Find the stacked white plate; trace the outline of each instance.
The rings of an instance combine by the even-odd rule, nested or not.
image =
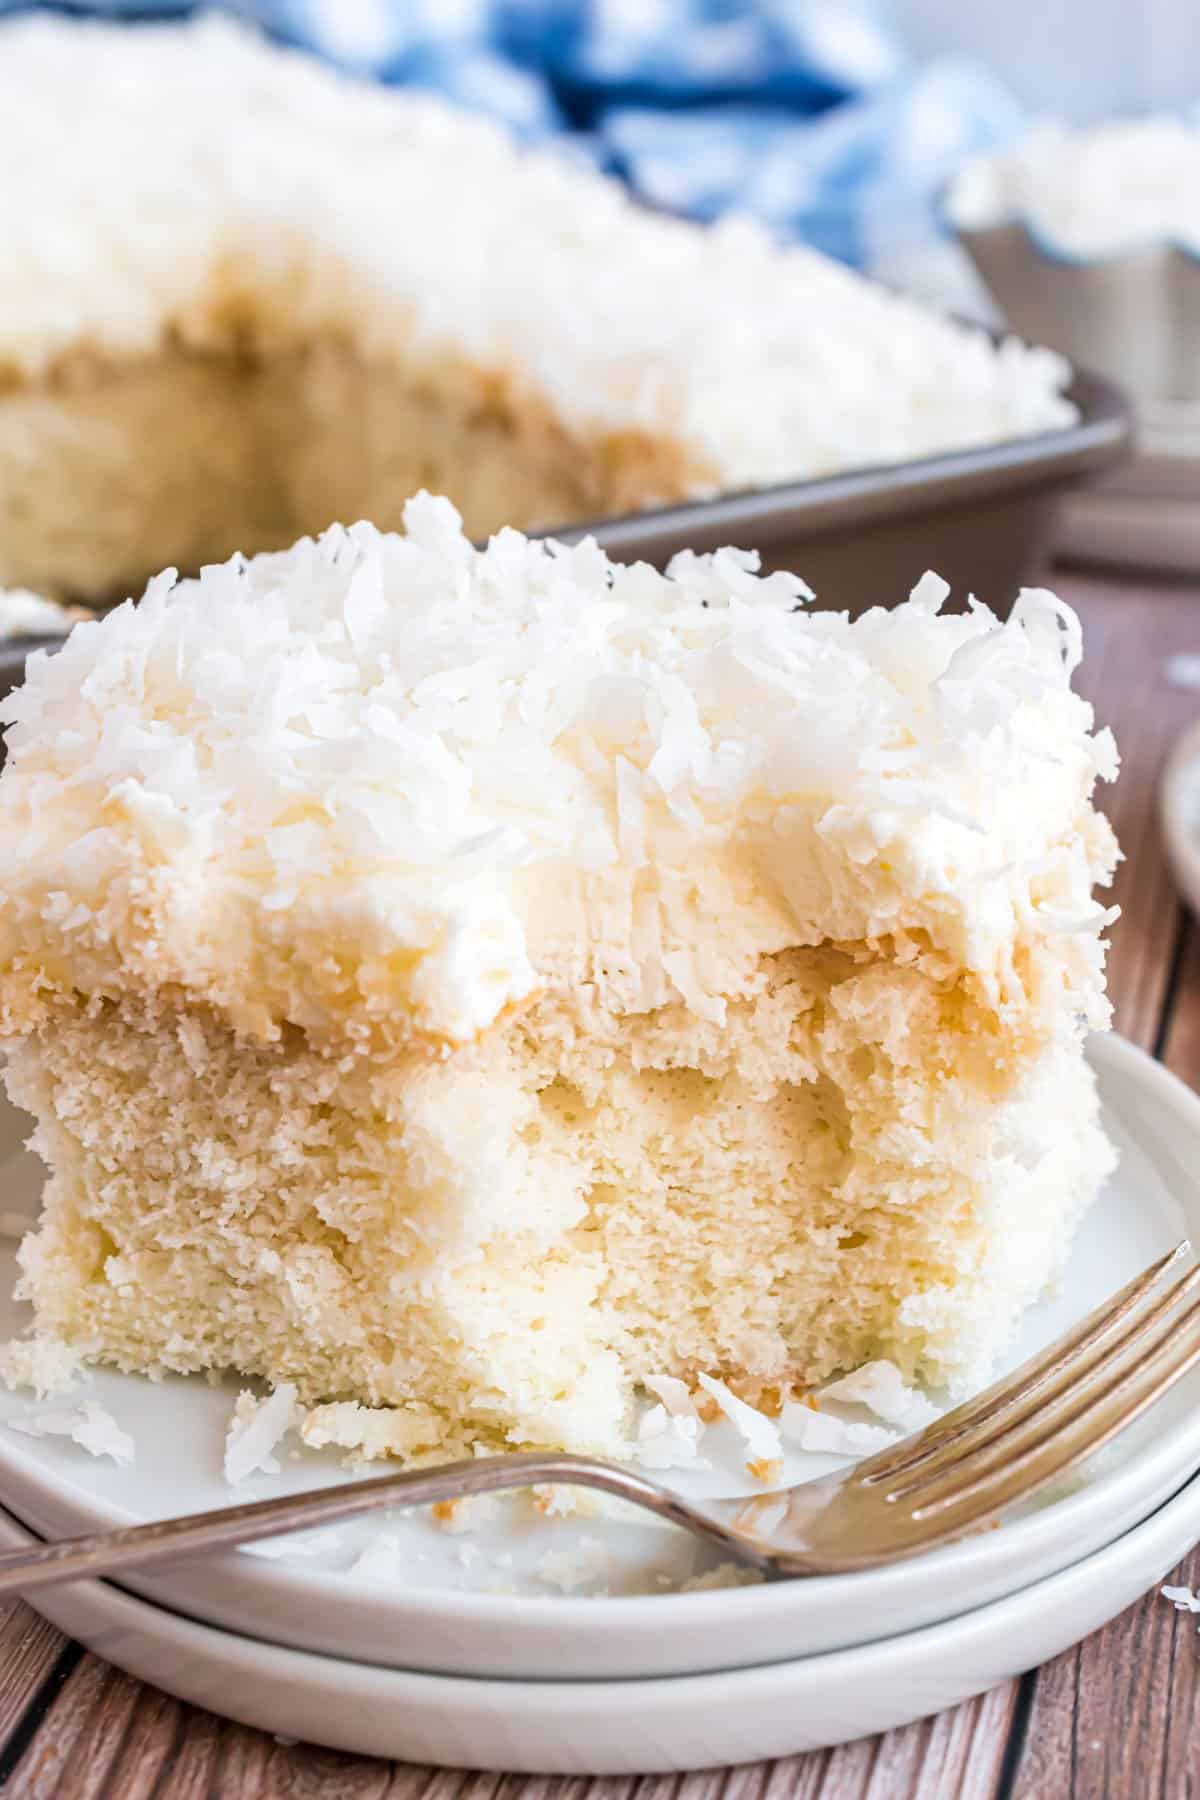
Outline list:
[[[280,1734],[402,1760],[536,1772],[648,1772],[776,1757],[887,1728],[951,1705],[1062,1651],[1161,1581],[1200,1534],[1200,1371],[1058,1492],[981,1537],[875,1574],[679,1592],[679,1582],[707,1565],[687,1538],[635,1516],[544,1518],[518,1497],[459,1534],[413,1513],[156,1570],[122,1584],[80,1583],[38,1595],[38,1610],[107,1659],[181,1697]],[[221,1458],[232,1393],[196,1380],[147,1381],[102,1371],[60,1402],[13,1395],[0,1399],[0,1544],[13,1544],[228,1503]],[[1120,1169],[1084,1225],[1065,1290],[1032,1313],[1012,1363],[1055,1335],[1186,1233],[1200,1241],[1200,1100],[1129,1044],[1107,1038],[1093,1048],[1108,1127],[1121,1152]],[[105,1407],[137,1443],[132,1467],[93,1457],[68,1438],[26,1436],[11,1424],[90,1401]],[[0,1110],[3,1209],[35,1211],[41,1170],[21,1148],[23,1116]],[[282,1452],[280,1472],[239,1487],[239,1498],[353,1478],[331,1461]],[[714,1428],[704,1439],[713,1470],[663,1479],[731,1492],[745,1455]],[[793,1481],[832,1467],[831,1459],[796,1455],[785,1473]],[[20,1305],[3,1302],[0,1334],[24,1323]],[[0,1292],[11,1289],[13,1244],[9,1241]]]

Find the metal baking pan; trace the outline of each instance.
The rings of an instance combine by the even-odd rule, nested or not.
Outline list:
[[[971,592],[1006,614],[1021,584],[1036,572],[1049,538],[1058,499],[1122,459],[1130,439],[1130,408],[1117,386],[1079,370],[1069,391],[1080,417],[1071,427],[967,450],[618,517],[541,533],[570,542],[593,534],[614,559],[664,565],[679,549],[712,550],[731,544],[760,551],[765,569],[791,568],[816,590],[817,605],[854,612],[900,600],[930,567],[950,582],[959,605]],[[25,639],[0,645],[0,695],[19,683],[28,651],[61,640]]]
[[[682,547],[704,552],[731,544],[760,551],[765,569],[790,568],[816,591],[817,605],[853,613],[900,600],[928,568],[948,579],[960,606],[971,592],[1003,615],[1008,612],[1020,586],[1034,576],[1049,545],[1055,510],[1061,497],[1120,462],[1131,443],[1131,410],[1122,390],[1103,378],[1078,369],[1068,393],[1080,416],[1070,427],[961,451],[660,509],[543,534],[570,541],[592,534],[617,561],[641,559],[662,567]]]

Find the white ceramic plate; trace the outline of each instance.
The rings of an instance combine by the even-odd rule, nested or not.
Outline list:
[[[521,1500],[469,1538],[449,1535],[423,1516],[396,1514],[388,1524],[392,1550],[357,1576],[347,1571],[380,1524],[346,1526],[307,1557],[266,1558],[243,1550],[129,1579],[129,1587],[157,1602],[274,1641],[379,1663],[469,1675],[559,1679],[678,1675],[830,1651],[942,1620],[1015,1591],[1089,1554],[1147,1516],[1200,1465],[1200,1371],[1080,1475],[1070,1491],[979,1538],[877,1573],[720,1591],[658,1592],[658,1577],[686,1572],[695,1551],[681,1533],[627,1520],[543,1521]],[[194,1378],[153,1383],[101,1370],[74,1396],[98,1399],[137,1440],[137,1463],[124,1471],[61,1439],[32,1439],[3,1428],[3,1420],[41,1410],[28,1396],[0,1397],[0,1487],[6,1507],[37,1531],[51,1537],[229,1503],[220,1460],[231,1394]],[[1024,1358],[1189,1231],[1200,1243],[1200,1101],[1158,1065],[1119,1039],[1099,1039],[1093,1048],[1109,1129],[1121,1148],[1121,1168],[1081,1230],[1065,1292],[1033,1310],[1011,1360]],[[535,1572],[546,1551],[575,1551],[590,1538],[612,1598],[557,1595]],[[13,1152],[24,1117],[10,1110],[0,1117],[1,1206],[34,1205],[42,1176],[32,1157]],[[347,1479],[332,1462],[309,1454],[236,1491],[242,1496]],[[731,1443],[727,1465],[707,1478],[710,1490],[732,1489],[742,1464]],[[831,1458],[796,1457],[788,1473],[795,1480],[831,1466]],[[22,1324],[22,1309],[6,1303],[0,1335]],[[0,1266],[0,1293],[11,1285]]]
[[[529,1773],[611,1774],[702,1768],[789,1755],[894,1727],[960,1702],[1057,1654],[1118,1614],[1180,1562],[1200,1533],[1200,1476],[1134,1529],[1067,1570],[952,1621],[846,1650],[763,1666],[669,1679],[541,1682],[485,1680],[418,1673],[289,1649],[202,1626],[97,1581],[44,1590],[34,1601],[47,1618],[112,1663],[186,1700],[271,1732],[348,1751],[414,1762]],[[29,1534],[0,1512],[0,1547],[30,1542]]]
[[[1160,784],[1160,809],[1166,850],[1180,891],[1195,914],[1200,917],[1200,722],[1183,733],[1167,761]]]

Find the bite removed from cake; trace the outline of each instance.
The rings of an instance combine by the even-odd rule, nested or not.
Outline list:
[[[1069,684],[1080,646],[1074,615],[1044,591],[1025,592],[1004,625],[983,608],[950,615],[935,576],[904,603],[859,617],[804,611],[804,585],[733,550],[677,558],[667,575],[505,531],[476,551],[446,500],[410,501],[403,536],[360,525],[185,581],[157,577],[141,602],[84,625],[4,703],[10,726],[0,804],[10,864],[0,905],[0,999],[10,1095],[37,1116],[36,1144],[51,1169],[43,1222],[20,1253],[40,1335],[129,1370],[233,1370],[295,1385],[339,1440],[408,1455],[530,1444],[619,1452],[642,1378],[717,1374],[747,1395],[810,1384],[879,1356],[957,1392],[984,1378],[1026,1307],[1053,1278],[1110,1162],[1082,1040],[1107,1019],[1097,884],[1110,878],[1116,845],[1090,794],[1116,768],[1113,742]]]

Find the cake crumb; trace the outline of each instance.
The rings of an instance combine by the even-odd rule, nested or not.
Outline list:
[[[569,1516],[574,1509],[568,1491],[553,1485],[546,1484],[532,1488],[530,1492],[530,1502],[535,1512],[540,1516],[546,1518]]]
[[[30,1338],[12,1340],[0,1346],[0,1381],[11,1391],[29,1387],[40,1399],[69,1390],[82,1374],[85,1351],[52,1336],[36,1335]]]
[[[244,1389],[237,1397],[227,1431],[224,1452],[224,1472],[226,1481],[233,1487],[256,1474],[279,1475],[281,1466],[274,1453],[280,1442],[297,1423],[298,1414],[295,1385],[283,1382],[267,1396],[261,1398]]]
[[[728,1383],[731,1392],[739,1399],[769,1419],[778,1419],[784,1405],[794,1395],[790,1384],[779,1382],[768,1382],[742,1377],[731,1379]]]
[[[746,1467],[748,1473],[764,1486],[773,1486],[782,1479],[784,1465],[782,1458],[759,1458],[747,1462]]]
[[[539,1484],[528,1490],[530,1504],[537,1515],[544,1518],[563,1518],[594,1515],[598,1510],[598,1496],[590,1490],[556,1483],[552,1484]]]
[[[411,1461],[417,1453],[439,1447],[448,1455],[455,1453],[460,1446],[444,1439],[445,1424],[430,1409],[414,1402],[403,1406],[374,1408],[350,1401],[323,1403],[305,1411],[300,1426],[301,1439],[310,1448],[339,1447],[353,1451],[365,1462],[393,1456],[402,1461]]]
[[[761,1571],[750,1566],[729,1561],[718,1565],[714,1568],[680,1583],[679,1593],[699,1592],[753,1585],[763,1582],[766,1578]]]
[[[432,1518],[442,1531],[455,1535],[474,1532],[496,1519],[500,1509],[500,1502],[495,1495],[482,1494],[467,1496],[461,1496],[434,1503],[429,1507]]]
[[[535,1572],[538,1580],[565,1593],[574,1591],[585,1584],[596,1580],[611,1570],[612,1558],[606,1547],[596,1539],[584,1538],[577,1549],[546,1552],[538,1562]]]

